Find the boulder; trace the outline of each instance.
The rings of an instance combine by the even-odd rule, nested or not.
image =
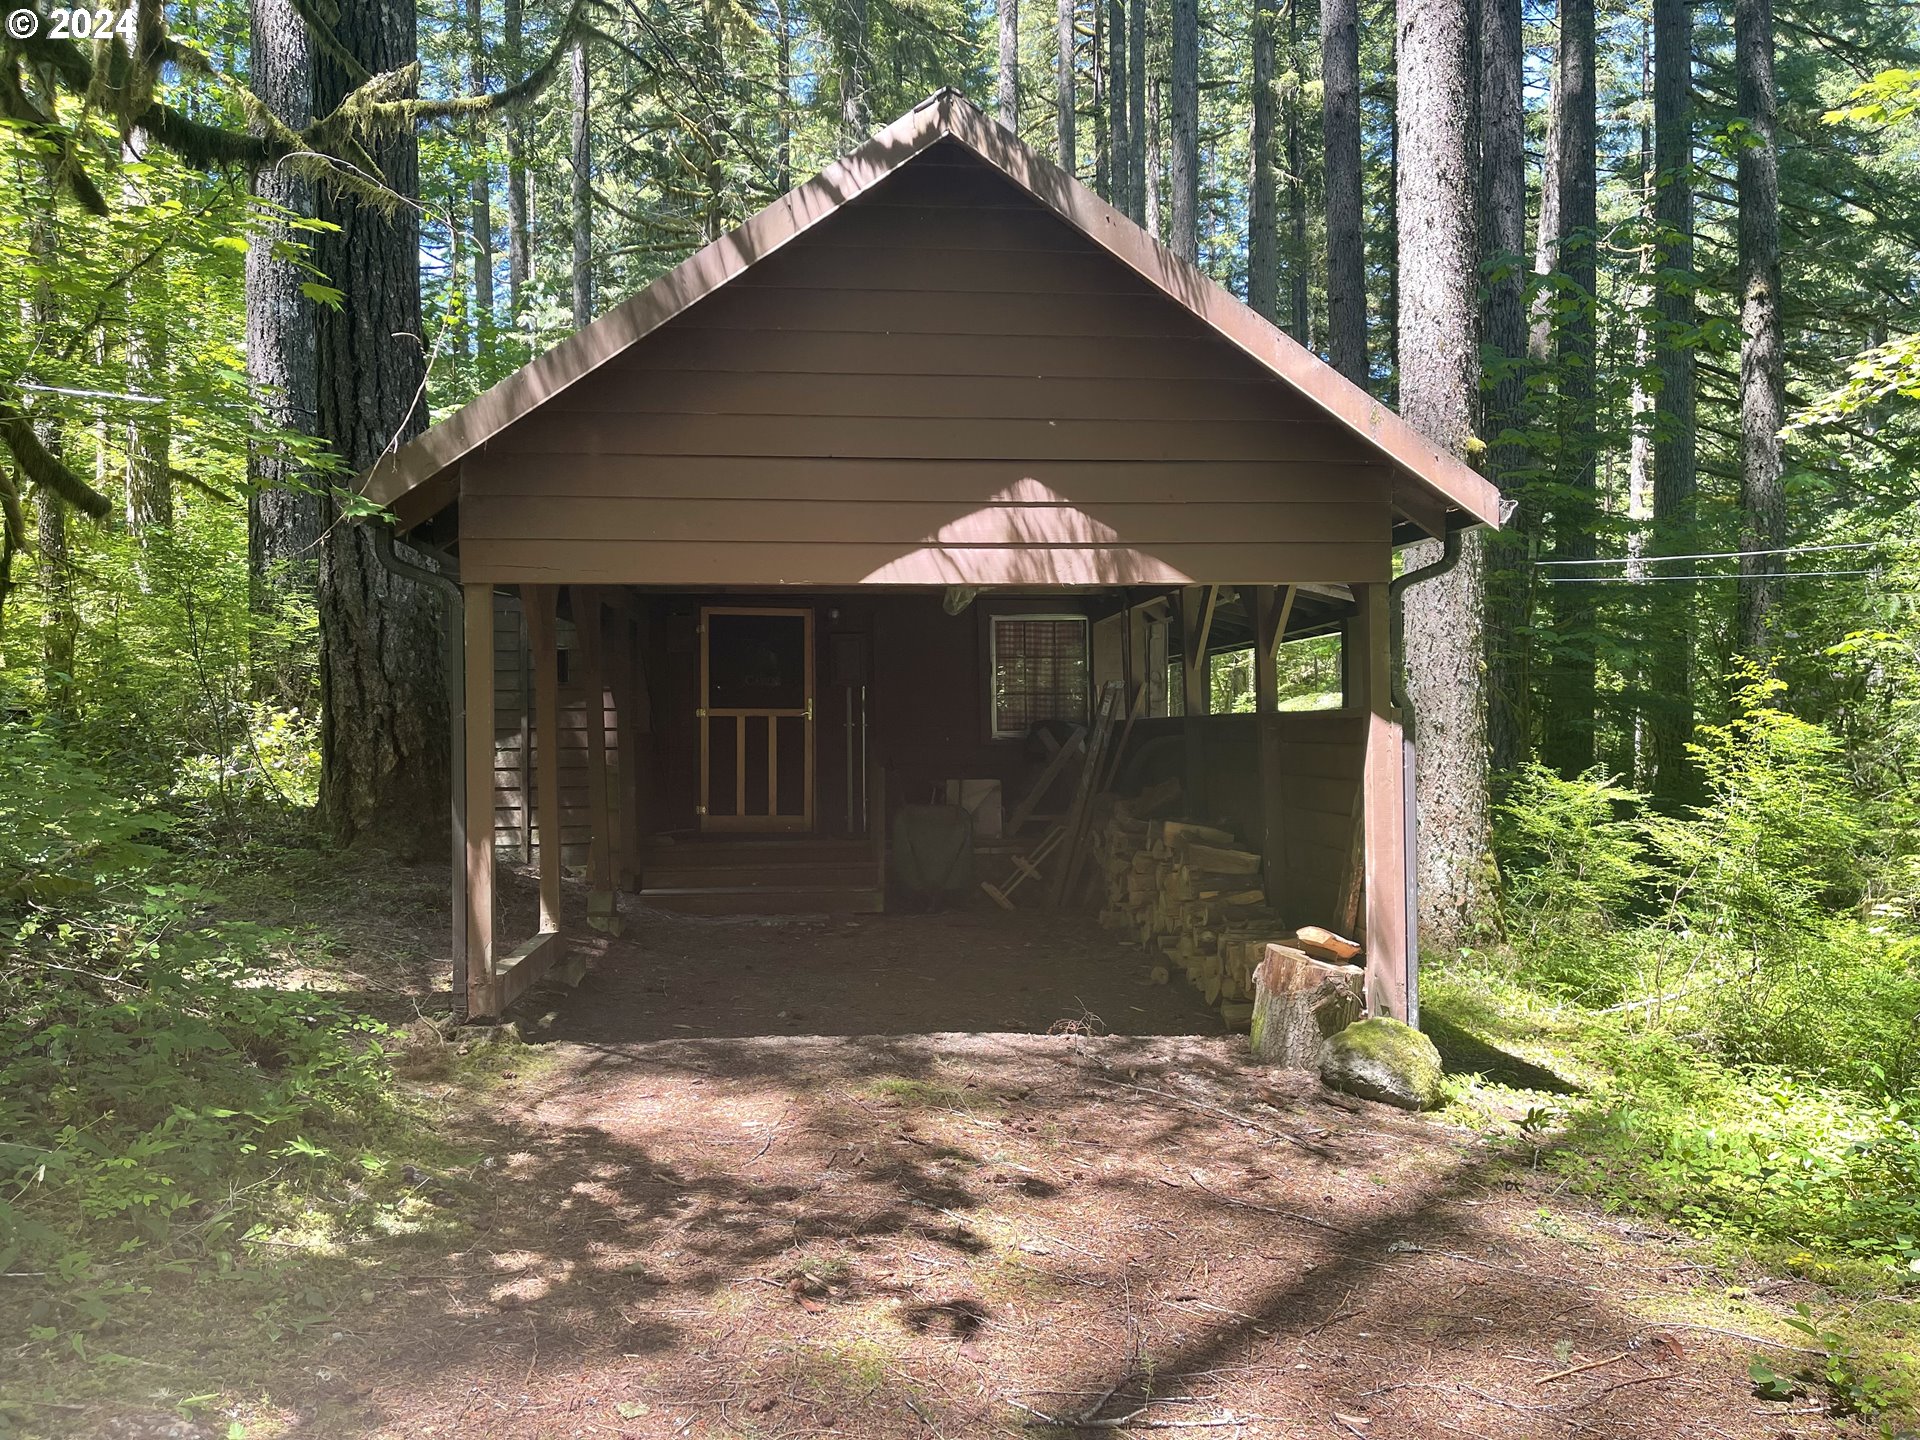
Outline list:
[[[1442,1064],[1437,1050],[1429,1037],[1397,1020],[1381,1017],[1361,1021],[1326,1039],[1320,1062],[1321,1079],[1328,1087],[1409,1110],[1425,1110],[1437,1107],[1441,1099]]]

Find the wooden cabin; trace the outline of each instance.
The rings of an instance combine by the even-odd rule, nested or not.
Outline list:
[[[879,908],[888,818],[901,804],[966,798],[983,845],[1038,776],[1052,728],[1086,722],[1108,682],[1119,681],[1136,717],[1116,772],[1124,782],[1171,763],[1187,778],[1187,809],[1262,838],[1274,902],[1298,922],[1323,918],[1361,843],[1373,1003],[1405,1014],[1410,924],[1406,758],[1390,687],[1387,594],[1396,545],[1499,519],[1494,488],[951,91],[943,92],[374,467],[363,486],[401,525],[456,555],[465,599],[464,756],[455,809],[465,839],[455,909],[470,1014],[498,1013],[561,953],[561,867],[586,868],[597,918],[631,892],[648,904],[701,910]],[[540,931],[512,948],[495,935],[495,858],[539,862]],[[1281,711],[1274,655],[1314,641],[1337,652],[1313,710]],[[1211,659],[1223,650],[1252,652],[1252,713],[1209,716]]]

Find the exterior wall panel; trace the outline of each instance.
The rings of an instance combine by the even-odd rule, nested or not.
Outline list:
[[[1375,455],[1202,322],[985,164],[956,150],[909,166],[510,427],[462,463],[462,573],[491,581],[701,586],[1355,582],[1386,579],[1392,516],[1387,472]]]

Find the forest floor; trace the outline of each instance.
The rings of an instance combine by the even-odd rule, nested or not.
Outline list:
[[[1786,1374],[1808,1363],[1781,1319],[1809,1286],[1728,1265],[1665,1225],[1602,1213],[1537,1164],[1554,1139],[1503,1120],[1464,1126],[1330,1095],[1306,1077],[1261,1069],[1191,996],[1149,983],[1144,957],[1081,925],[962,911],[937,916],[715,921],[646,915],[626,941],[601,941],[580,989],[536,991],[517,1027],[485,1042],[420,1027],[401,1059],[440,1145],[407,1171],[408,1202],[347,1244],[286,1233],[229,1275],[168,1271],[80,1365],[41,1358],[23,1375],[53,1434],[155,1440],[162,1436],[931,1437],[1189,1431],[1197,1436],[1778,1437],[1872,1433],[1804,1391],[1782,1402],[1757,1399],[1748,1365],[1758,1355]],[[403,883],[344,875],[314,916],[335,942],[298,977],[405,1020],[444,948],[430,870]]]

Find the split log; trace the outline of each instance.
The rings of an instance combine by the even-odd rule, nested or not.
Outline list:
[[[1317,1072],[1325,1041],[1361,1017],[1364,1011],[1364,970],[1357,966],[1333,964],[1316,959],[1294,946],[1270,942],[1254,973],[1252,1045],[1255,1058],[1270,1064]]]
[[[1263,858],[1257,853],[1190,841],[1184,848],[1184,860],[1187,866],[1221,875],[1238,876],[1259,874]]]
[[[1344,965],[1356,962],[1362,954],[1362,947],[1353,941],[1318,926],[1301,926],[1294,933],[1294,945],[1316,959]]]
[[[1168,820],[1160,823],[1158,839],[1171,847],[1193,843],[1218,846],[1233,846],[1236,837],[1229,831],[1194,822]]]

